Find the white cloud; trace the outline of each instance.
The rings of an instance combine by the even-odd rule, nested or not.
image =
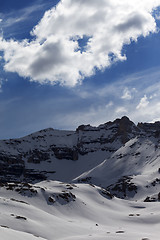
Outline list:
[[[123,95],[122,95],[121,99],[128,100],[134,99],[133,98],[137,92],[136,88],[132,88],[130,89],[127,87],[125,87],[123,91]]]
[[[33,15],[36,12],[42,9],[44,9],[45,5],[46,4],[42,4],[41,3],[37,4],[34,4],[31,6],[20,9],[17,10],[15,14],[15,11],[9,11],[5,13],[1,13],[0,11],[0,17],[3,19],[0,19],[0,22],[3,21],[2,23],[2,27],[4,28],[9,27],[13,27],[13,25],[18,24],[16,23],[22,22],[30,18],[32,14]]]
[[[157,94],[155,93],[148,98],[151,99],[158,97],[157,96]]]
[[[118,107],[115,112],[118,114],[124,114],[128,112],[126,108],[124,107]]]
[[[41,20],[31,33],[33,36],[33,41],[25,40],[20,42],[12,39],[8,41],[0,38],[0,50],[4,51],[5,71],[15,72],[24,77],[28,77],[32,80],[42,83],[50,82],[52,84],[58,82],[62,85],[73,86],[82,81],[84,77],[90,76],[94,74],[96,68],[102,70],[113,63],[111,55],[114,55],[114,61],[123,61],[127,58],[120,53],[124,44],[129,44],[132,40],[136,41],[139,36],[147,36],[152,32],[156,32],[156,25],[155,20],[152,16],[152,10],[160,5],[160,0],[136,0],[132,1],[124,0],[101,0],[101,4],[96,0],[61,0],[57,6],[46,12]],[[78,40],[83,38],[87,36],[88,40],[84,51],[81,51]]]
[[[159,117],[160,115],[160,106],[159,99],[157,99],[151,104],[150,104],[146,107],[141,109],[137,109],[139,110],[137,111],[130,112],[129,117],[133,120],[137,122],[137,121],[144,122],[152,122],[159,121],[158,115]]]
[[[75,114],[76,122],[80,123],[84,122],[84,119],[87,118],[87,121],[84,123],[90,123],[94,125],[98,125],[104,122],[118,118],[122,117],[123,115],[127,115],[130,119],[136,123],[140,121],[145,122],[151,122],[155,120],[159,119],[160,113],[160,103],[159,101],[160,97],[160,93],[159,91],[160,87],[159,78],[160,72],[159,68],[155,68],[145,71],[141,72],[123,77],[122,79],[120,78],[116,83],[114,82],[110,84],[106,84],[102,89],[98,89],[98,85],[94,90],[90,91],[93,95],[88,97],[88,99],[92,99],[92,109],[88,109],[80,113],[79,115]],[[121,94],[126,87],[132,94],[132,101],[125,101],[121,98]],[[153,79],[149,86],[145,84],[151,80],[149,79]],[[108,106],[111,98],[112,100],[110,108]],[[80,115],[84,117],[83,118],[78,119]],[[106,106],[106,100],[108,100],[108,104]],[[131,86],[135,86],[135,88],[131,88]],[[98,119],[96,118],[98,114]],[[69,123],[71,123],[71,118]],[[137,110],[138,104],[139,106]],[[152,98],[149,97],[152,96]]]
[[[113,107],[114,104],[111,100],[108,104],[107,103],[105,107],[108,108]]]
[[[123,92],[123,94],[121,98],[124,99],[128,100],[132,99],[132,97],[131,92],[127,89],[129,88],[125,88]]]
[[[146,95],[145,94],[143,98],[141,98],[141,99],[138,105],[137,105],[136,109],[142,109],[147,107],[149,103],[148,99]]]

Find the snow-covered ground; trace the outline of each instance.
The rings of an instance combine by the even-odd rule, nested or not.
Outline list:
[[[158,202],[152,203],[148,203],[140,201],[131,201],[119,199],[115,197],[111,198],[104,190],[99,187],[87,184],[67,184],[59,182],[50,181],[46,181],[38,184],[26,186],[14,185],[3,186],[0,190],[0,235],[2,240],[23,240],[34,240],[38,239],[43,240],[87,240],[91,239],[98,240],[149,240],[159,240],[160,218],[160,210]]]

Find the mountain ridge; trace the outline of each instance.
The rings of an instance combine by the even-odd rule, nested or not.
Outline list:
[[[0,177],[2,182],[9,182],[20,181],[33,183],[49,179],[54,180],[70,182],[86,182],[103,187],[110,191],[118,197],[125,198],[134,197],[137,193],[138,185],[133,182],[138,180],[132,176],[144,173],[149,165],[153,168],[156,173],[156,178],[152,178],[152,182],[160,178],[157,174],[159,167],[160,145],[160,122],[150,123],[138,123],[136,126],[127,116],[102,124],[97,127],[93,127],[89,125],[81,125],[74,131],[57,130],[50,128],[39,131],[19,139],[0,140]]]
[[[5,173],[8,168],[8,164],[15,167],[12,172],[17,172],[16,177],[24,172],[24,167],[34,163],[34,168],[37,167],[37,164],[46,163],[52,162],[56,159],[61,160],[65,159],[66,160],[76,161],[84,156],[88,154],[93,155],[92,153],[100,150],[102,154],[98,154],[105,156],[102,152],[106,152],[107,157],[109,153],[113,152],[119,148],[122,144],[128,140],[128,134],[124,130],[123,124],[128,121],[129,125],[133,125],[128,118],[124,117],[123,116],[122,120],[118,120],[99,125],[98,127],[93,127],[89,125],[81,125],[74,131],[55,130],[51,128],[45,129],[34,133],[29,135],[22,138],[6,140],[0,140],[0,166],[1,172],[4,166]],[[43,181],[46,177],[42,174],[41,174]],[[43,168],[48,168],[48,166],[44,166]],[[116,144],[112,144],[115,140]],[[38,172],[38,176],[40,179],[40,175]],[[19,167],[15,165],[18,163]],[[10,173],[11,176],[11,170]]]

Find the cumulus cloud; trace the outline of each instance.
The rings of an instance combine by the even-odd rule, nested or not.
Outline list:
[[[16,72],[23,77],[28,77],[32,80],[40,83],[44,83],[48,82],[52,84],[59,83],[62,85],[73,86],[82,81],[84,77],[88,77],[94,74],[96,69],[103,70],[115,61],[123,61],[127,58],[122,53],[123,44],[130,44],[131,41],[136,41],[139,36],[147,36],[152,32],[156,32],[156,23],[151,11],[160,5],[160,0],[136,0],[132,1],[124,0],[103,0],[99,1],[95,0],[61,0],[56,6],[46,12],[41,20],[33,29],[31,33],[33,40],[24,40],[20,42],[12,39],[10,40],[0,39],[0,50],[4,51],[4,58],[5,62],[4,69],[11,72]],[[86,44],[82,49],[79,41],[87,38]]]

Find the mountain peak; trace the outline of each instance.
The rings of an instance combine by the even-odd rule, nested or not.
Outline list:
[[[126,116],[123,116],[121,119],[117,119],[113,122],[116,123],[118,128],[117,131],[117,136],[120,136],[121,138],[122,143],[124,144],[128,141],[134,136],[137,134],[138,130],[138,129],[134,123]]]

